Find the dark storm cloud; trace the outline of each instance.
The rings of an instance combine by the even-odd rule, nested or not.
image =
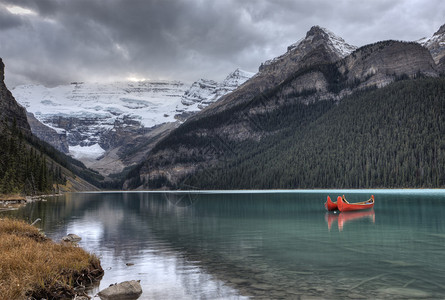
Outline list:
[[[6,30],[23,25],[23,21],[21,17],[15,16],[11,14],[7,11],[3,9],[0,9],[0,31]]]
[[[433,33],[444,23],[445,9],[440,0],[398,1],[377,0],[360,2],[348,0],[331,1],[327,0],[302,1],[286,0],[129,0],[0,0],[0,54],[7,66],[7,79],[11,84],[36,83],[51,85],[78,80],[117,80],[132,76],[193,81],[202,77],[220,80],[237,67],[254,72],[262,62],[285,52],[286,46],[302,38],[312,25],[321,25],[341,36],[348,42],[359,46],[384,39],[414,40]],[[10,11],[11,6],[17,6],[33,12],[28,14],[15,14]]]

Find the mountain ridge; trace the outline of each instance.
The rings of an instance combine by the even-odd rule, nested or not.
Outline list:
[[[307,68],[314,64],[331,63],[341,59],[345,53],[343,49],[355,49],[356,47],[348,44],[334,34],[325,32],[323,28],[318,26],[313,26],[307,33],[305,38],[294,44],[288,47],[286,53],[273,59],[261,64],[257,73],[234,92],[221,98],[217,103],[206,109],[199,115],[211,114],[220,110],[224,110],[234,103],[247,102],[260,93],[277,85],[292,74],[303,68]],[[344,45],[341,47],[333,47],[332,39],[343,41]]]
[[[263,143],[287,132],[287,128],[294,126],[299,131],[341,103],[344,98],[382,88],[399,81],[421,79],[425,77],[438,77],[443,71],[445,49],[443,47],[444,25],[428,39],[416,42],[382,41],[358,48],[347,43],[340,37],[320,26],[313,26],[302,39],[288,47],[284,54],[261,64],[257,73],[243,77],[241,69],[233,72],[233,86],[228,79],[221,83],[202,79],[194,83],[187,91],[183,85],[179,88],[184,94],[167,91],[165,95],[174,99],[182,106],[170,107],[169,113],[160,114],[160,109],[155,117],[165,120],[173,118],[174,122],[158,123],[148,129],[142,121],[144,116],[126,114],[118,109],[98,105],[99,101],[93,96],[96,106],[90,106],[91,112],[98,112],[107,117],[106,128],[98,135],[84,133],[95,124],[91,113],[80,124],[70,116],[56,116],[50,121],[59,126],[53,126],[63,135],[62,126],[71,135],[66,138],[84,142],[70,145],[72,152],[85,150],[94,155],[86,162],[88,166],[93,166],[103,174],[113,176],[113,170],[129,172],[124,189],[187,188],[187,182],[197,174],[223,166],[221,162],[240,153],[244,145],[248,155],[260,155],[265,149]],[[140,96],[148,83],[140,83],[122,90],[130,93],[126,96],[115,95],[124,107],[137,111],[148,106]],[[57,104],[52,97],[41,97],[40,104],[45,106]],[[81,94],[75,92],[69,100],[79,105]],[[85,83],[72,83],[78,88]],[[78,130],[74,135],[71,129]],[[135,97],[133,92],[140,93]]]
[[[361,47],[344,57],[337,51],[328,46],[330,37],[319,27],[312,27],[303,40],[290,47],[287,55],[282,56],[266,65],[262,64],[258,73],[233,92],[223,97],[216,103],[206,108],[192,117],[157,144],[143,165],[139,166],[139,178],[130,178],[124,187],[161,188],[165,186],[171,188],[187,188],[180,185],[187,179],[204,170],[214,168],[221,164],[221,160],[231,156],[232,148],[241,143],[252,143],[260,145],[264,138],[275,135],[286,128],[281,126],[270,128],[269,120],[277,120],[280,115],[284,119],[292,110],[303,111],[302,105],[309,105],[324,102],[328,105],[316,109],[322,113],[332,107],[330,103],[335,103],[357,91],[383,87],[395,81],[412,78],[438,76],[436,65],[428,49],[415,42],[383,41]],[[297,114],[301,119],[292,122],[304,122],[304,115]]]
[[[64,152],[84,162],[87,166],[107,175],[121,172],[127,167],[138,163],[157,141],[189,117],[215,101],[223,95],[229,93],[254,74],[238,69],[231,73],[220,83],[205,84],[204,80],[196,82],[189,88],[183,83],[178,81],[155,81],[100,83],[73,82],[69,84],[51,88],[29,85],[15,87],[13,92],[20,103],[35,115],[29,116],[28,120],[34,133]],[[139,149],[142,153],[135,153],[134,149]]]
[[[242,189],[247,187],[254,189],[384,188],[445,188],[445,174],[442,167],[445,162],[444,126],[445,100],[445,77],[428,77],[428,78],[402,79],[380,88],[359,91],[348,96],[337,104],[327,101],[296,107],[294,115],[309,117],[309,122],[292,124],[278,134],[266,137],[261,144],[253,143],[239,147],[230,143],[231,151],[237,155],[225,156],[219,163],[207,168],[202,168],[171,188],[216,189]],[[263,127],[274,125],[273,118],[263,122]]]
[[[417,42],[428,49],[430,51],[433,58],[437,66],[437,68],[441,73],[445,73],[445,23],[429,38],[424,38],[418,41]]]
[[[0,116],[0,120],[10,127],[14,124],[26,133],[29,134],[31,133],[31,129],[27,121],[26,116],[26,112],[25,108],[18,104],[15,100],[12,94],[6,86],[4,82],[5,76],[5,66],[2,59],[0,57]]]

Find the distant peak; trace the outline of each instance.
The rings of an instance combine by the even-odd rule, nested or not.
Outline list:
[[[441,26],[438,31],[434,33],[434,35],[438,35],[443,34],[445,33],[445,24]]]
[[[340,37],[323,27],[316,25],[310,28],[306,35],[306,37],[299,40],[295,43],[287,47],[287,52],[280,56],[266,61],[260,66],[259,70],[262,71],[268,66],[284,60],[286,57],[293,56],[292,60],[295,61],[297,56],[299,60],[309,52],[321,45],[325,45],[337,58],[343,58],[350,54],[358,48],[347,43]]]
[[[242,77],[251,77],[255,74],[254,73],[243,70],[239,68],[237,68],[237,69],[230,73],[227,77],[227,78],[234,77],[234,76],[237,77],[241,76]]]
[[[231,76],[235,75],[235,76],[239,74],[241,71],[239,68],[236,69],[227,76]]]
[[[443,47],[443,41],[445,34],[445,24],[444,24],[430,37],[425,37],[421,39],[416,41],[418,43],[427,48],[431,50],[432,47]]]
[[[254,75],[254,73],[248,72],[237,68],[237,69],[229,74],[224,80],[221,84],[221,85],[226,86],[239,86]]]
[[[354,51],[358,47],[346,43],[344,39],[325,28],[317,25],[311,27],[311,29],[307,32],[305,40],[309,41],[314,42],[321,40],[325,41],[327,45],[341,57],[345,57]],[[294,45],[297,46],[301,41]]]
[[[320,35],[324,35],[328,34],[327,30],[326,29],[321,27],[317,25],[313,26],[312,26],[310,30],[307,32],[306,37],[307,38],[312,37],[310,36]]]

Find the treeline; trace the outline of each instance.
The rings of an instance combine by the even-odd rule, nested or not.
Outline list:
[[[225,110],[197,119],[189,119],[184,124],[178,128],[155,146],[152,153],[155,153],[166,148],[171,148],[177,150],[181,145],[198,146],[202,146],[208,143],[208,136],[201,138],[195,133],[203,129],[212,130],[221,126],[221,124],[228,124],[235,121],[244,118],[248,115],[249,120],[247,121],[253,129],[263,131],[281,129],[284,121],[288,121],[289,117],[300,125],[318,114],[321,109],[324,114],[326,107],[330,108],[333,104],[332,101],[315,101],[315,105],[307,105],[302,103],[301,99],[318,93],[316,89],[308,89],[297,92],[288,93],[283,97],[283,90],[287,90],[290,84],[296,79],[307,74],[318,72],[323,75],[327,83],[328,92],[336,94],[346,89],[353,89],[357,87],[363,82],[367,80],[371,75],[361,80],[360,79],[348,80],[347,74],[342,74],[339,70],[338,61],[333,63],[317,64],[304,67],[295,72],[278,85],[263,92],[258,94],[250,100],[246,102],[241,101]],[[267,111],[266,115],[256,114],[253,116],[245,111],[258,108]],[[277,103],[283,100],[286,104],[283,106],[281,103],[279,109],[271,110],[269,106],[274,106],[273,102]],[[409,75],[399,75],[393,74],[396,81],[409,79]],[[393,41],[375,43],[382,47]],[[420,72],[416,77],[421,77]]]
[[[29,146],[22,132],[17,128],[15,124],[10,128],[5,124],[1,124],[0,135],[0,194],[10,194],[17,193],[32,194],[49,192],[53,190],[53,184],[64,184],[66,180],[62,173],[61,167],[53,162],[49,163],[46,156],[42,152],[38,152],[35,148]]]
[[[17,194],[17,193],[29,195],[47,193],[57,191],[57,185],[62,184],[66,184],[67,176],[73,177],[78,176],[97,186],[101,186],[101,180],[104,178],[96,172],[86,168],[82,163],[58,151],[47,143],[41,141],[32,135],[24,133],[17,127],[15,121],[11,124],[4,120],[0,125],[0,194]]]
[[[445,187],[445,106],[445,78],[425,78],[421,79],[399,81],[380,89],[357,92],[341,101],[338,105],[310,105],[305,108],[285,109],[284,114],[289,125],[274,135],[267,136],[259,143],[239,143],[212,168],[200,171],[187,179],[184,184],[204,189],[220,189],[327,188],[432,188]],[[277,128],[277,124],[280,120],[271,112],[261,118],[261,128]],[[300,123],[302,110],[313,116],[304,122]],[[311,108],[321,113],[310,113]]]
[[[49,144],[39,139],[33,135],[29,136],[24,136],[27,143],[38,151],[44,154],[63,168],[67,170],[73,174],[78,176],[82,178],[93,185],[97,187],[104,187],[111,184],[103,182],[104,177],[98,173],[98,172],[88,168],[81,162],[59,151]]]

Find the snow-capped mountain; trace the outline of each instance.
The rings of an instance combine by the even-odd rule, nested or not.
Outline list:
[[[98,159],[120,143],[115,139],[122,139],[124,134],[129,135],[139,136],[162,124],[184,121],[188,115],[195,113],[216,100],[221,96],[232,91],[254,74],[236,70],[220,83],[210,80],[201,80],[194,83],[190,88],[180,81],[152,81],[101,83],[90,83],[76,82],[66,85],[49,88],[39,85],[25,85],[15,87],[12,92],[17,101],[22,105],[42,123],[55,130],[61,135],[65,135],[69,146],[69,153],[80,160]]]
[[[247,81],[239,88],[234,91],[220,98],[218,102],[204,110],[199,116],[209,116],[213,114],[227,109],[241,103],[246,103],[260,93],[272,89],[295,73],[311,66],[323,64],[329,64],[340,60],[352,52],[356,50],[355,46],[350,45],[330,31],[319,26],[312,26],[304,38],[289,46],[284,54],[266,61],[259,66],[258,72]],[[308,87],[313,88],[313,83],[321,83],[324,79],[314,73],[312,77],[308,76],[292,89],[298,93],[305,91]],[[324,87],[316,85],[316,89],[321,89]]]
[[[434,33],[431,37],[427,38],[423,38],[417,41],[419,43],[423,46],[427,48],[430,52],[436,64],[438,65],[439,69],[443,69],[445,72],[445,24],[440,27],[438,31]]]
[[[304,54],[313,49],[315,45],[319,45],[318,41],[324,40],[323,41],[331,51],[337,54],[341,59],[352,53],[357,47],[349,44],[342,38],[338,36],[329,30],[323,27],[317,26],[313,26],[307,33],[305,38],[300,39],[295,43],[287,47],[287,52],[282,55],[267,61],[262,64],[262,67],[270,65],[286,59],[290,56],[294,56],[296,53],[300,52]]]
[[[186,106],[183,110],[178,110],[178,112],[188,111],[188,112],[201,110],[221,97],[233,91],[254,75],[254,73],[249,72],[238,69],[228,75],[222,82],[218,83],[212,80],[201,79],[193,83],[189,89],[184,94],[181,99],[181,103]]]
[[[174,81],[153,82],[143,81],[138,82],[92,83],[75,83],[49,88],[39,85],[26,85],[15,87],[12,92],[18,101],[30,112],[34,113],[35,117],[48,126],[69,131],[69,128],[65,128],[53,117],[76,118],[93,121],[97,119],[104,128],[111,129],[116,123],[126,118],[134,120],[146,127],[151,127],[160,123],[174,121],[174,114],[182,96],[188,88],[182,82]]]
[[[187,89],[186,85],[177,81],[161,81],[151,82],[145,81],[143,82],[88,83],[77,82],[52,88],[48,88],[40,85],[26,85],[15,87],[12,92],[17,101],[36,117],[39,121],[62,134],[66,133],[69,145],[70,153],[79,158],[83,155],[96,157],[101,155],[108,147],[101,142],[102,135],[106,132],[114,130],[118,127],[152,127],[161,123],[174,122],[177,106],[181,105],[181,97]]]
[[[274,136],[277,141],[287,137],[293,143],[301,137],[303,149],[311,149],[305,143],[307,130],[309,126],[301,119],[300,110],[289,109],[305,103],[307,112],[312,112],[316,122],[320,121],[340,105],[347,108],[352,102],[342,104],[344,98],[358,91],[366,93],[369,88],[383,87],[400,78],[413,78],[419,75],[437,77],[437,73],[431,55],[427,49],[416,43],[393,41],[385,41],[366,45],[357,49],[325,29],[314,25],[302,40],[288,47],[286,53],[261,65],[258,73],[233,92],[222,97],[215,103],[192,117],[193,122],[185,122],[179,131],[172,131],[166,139],[167,143],[160,143],[156,149],[148,154],[143,165],[127,183],[126,187],[143,189],[152,188],[174,188],[184,189],[194,186],[201,188],[239,188],[238,181],[226,176],[226,161],[231,160],[238,151],[247,152],[254,158],[248,166],[243,164],[237,175],[243,173],[246,166],[253,175],[261,169],[257,167],[260,161],[266,162],[263,169],[273,168],[275,162],[267,164],[271,157],[284,157],[289,154],[289,143],[278,143],[269,156],[263,155],[270,149],[268,141]],[[295,121],[298,129],[295,135],[289,131],[289,123]],[[242,188],[252,188],[251,176],[246,176],[246,183]],[[211,179],[206,177],[206,173],[201,170],[215,170]],[[276,116],[289,120],[280,123],[272,116]],[[247,142],[248,147],[237,147],[236,144]],[[319,103],[328,109],[324,112],[319,110]],[[264,186],[269,188],[272,181],[266,180]],[[329,125],[327,121],[325,126],[319,127],[323,132]],[[296,155],[289,155],[289,162],[293,161]],[[314,152],[307,156],[318,155]],[[208,120],[212,120],[211,127]]]
[[[214,92],[218,84],[216,81],[204,79],[200,79],[192,84],[190,88],[185,92],[181,99],[181,103],[186,106],[190,106],[198,103],[198,104],[207,99],[212,98]]]

